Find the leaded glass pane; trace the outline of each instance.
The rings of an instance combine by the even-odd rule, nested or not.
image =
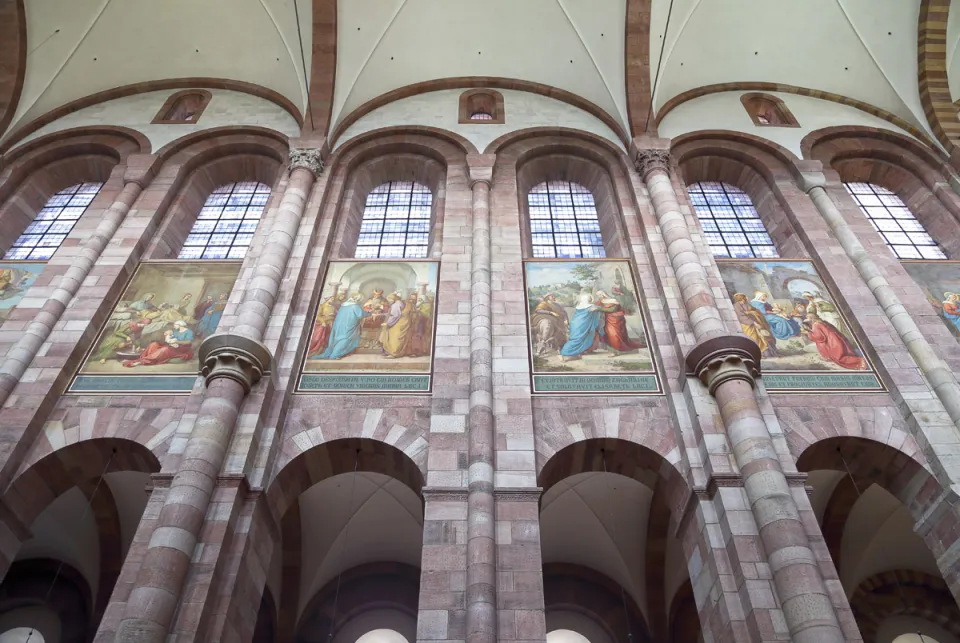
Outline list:
[[[700,182],[688,186],[689,195],[712,253],[715,257],[728,258],[779,257],[777,250],[749,196],[737,187],[719,182]]]
[[[270,194],[270,186],[254,181],[225,184],[217,188],[208,198],[198,214],[197,218],[178,255],[178,259],[243,259],[252,239]]]
[[[926,232],[922,225],[899,197],[889,190],[873,184],[856,182],[844,184],[865,215],[897,257],[901,259],[946,259],[946,255],[935,241]]]
[[[425,185],[407,181],[394,181],[377,186],[368,194],[364,210],[355,258],[426,258],[432,208],[432,193]]]
[[[528,194],[528,210],[534,258],[603,258],[605,254],[595,201],[591,192],[584,186],[566,181],[549,181],[535,186]]]
[[[71,231],[80,217],[102,187],[102,183],[82,183],[70,187],[57,193],[50,198],[32,222],[4,255],[5,260],[40,260],[49,259]]]

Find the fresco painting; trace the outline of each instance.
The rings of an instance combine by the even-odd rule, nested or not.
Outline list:
[[[197,349],[202,341],[216,331],[226,306],[227,299],[239,272],[240,263],[203,262],[142,263],[121,296],[74,380],[71,392],[129,390],[149,392],[155,389],[166,392],[191,389],[199,369]]]
[[[46,263],[2,262],[0,266],[0,323],[4,322],[9,317],[11,312],[23,298],[29,288],[36,280]]]
[[[768,390],[880,389],[881,385],[870,362],[839,309],[834,298],[811,262],[807,261],[745,261],[721,260],[718,264],[743,333],[759,346],[762,357],[762,371]]]
[[[335,261],[328,266],[304,361],[299,390],[308,392],[363,391],[377,392],[394,391],[400,392],[429,391],[433,351],[439,264],[433,261]]]
[[[575,260],[571,261],[529,261],[524,263],[530,351],[534,392],[589,393],[593,392],[626,393],[660,392],[642,310],[637,295],[638,289],[628,262],[619,260]]]
[[[941,319],[956,339],[960,340],[960,262],[936,260],[934,261],[905,261],[901,263],[907,272],[922,289],[932,307],[936,310]]]

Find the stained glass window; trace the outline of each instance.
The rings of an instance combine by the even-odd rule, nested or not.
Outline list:
[[[946,255],[926,231],[906,205],[895,193],[882,187],[868,183],[845,183],[845,187],[857,202],[868,219],[899,259],[946,259]]]
[[[51,258],[102,187],[102,183],[91,182],[77,184],[59,192],[49,199],[44,207],[6,253],[3,259],[10,260],[43,260]]]
[[[432,208],[432,193],[425,185],[409,181],[392,181],[378,186],[368,194],[363,214],[355,258],[427,258]]]
[[[226,184],[216,189],[207,200],[178,255],[178,259],[243,259],[255,233],[270,194],[270,186],[252,181]]]
[[[482,111],[478,111],[471,114],[470,119],[473,120],[482,121],[493,120],[493,116],[486,112]]]
[[[528,204],[533,254],[537,258],[604,258],[605,252],[595,201],[590,190],[581,185],[567,181],[548,181],[533,187],[528,194]]]
[[[749,196],[737,187],[719,182],[699,182],[688,186],[689,196],[713,255],[719,258],[752,258],[779,257],[778,252]]]

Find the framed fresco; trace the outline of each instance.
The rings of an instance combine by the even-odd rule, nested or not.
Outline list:
[[[431,391],[439,262],[426,260],[366,261],[331,261],[328,265],[307,349],[304,355],[298,386],[298,392],[321,393],[426,393]]]
[[[836,304],[836,300],[811,262],[792,260],[717,260],[719,269],[732,300],[742,332],[759,345],[762,357],[761,371],[766,388],[772,392],[883,391],[883,385],[869,359]]]
[[[540,394],[658,394],[662,392],[654,361],[635,278],[628,261],[624,260],[544,260],[524,262],[524,285],[529,334],[528,342],[531,365],[532,392]]]
[[[907,272],[922,289],[931,305],[937,312],[942,321],[951,332],[956,339],[960,340],[960,261],[933,260],[931,261],[901,261],[902,265]]]
[[[168,393],[189,392],[194,386],[199,370],[197,350],[203,339],[215,332],[240,269],[240,262],[177,262],[145,262],[138,267],[82,364],[69,389],[73,393]]]
[[[24,297],[27,291],[33,284],[47,262],[16,262],[0,262],[0,324],[7,320],[11,312]]]

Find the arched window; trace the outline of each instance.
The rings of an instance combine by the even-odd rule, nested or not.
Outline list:
[[[4,260],[45,260],[51,258],[104,184],[91,182],[77,184],[55,194],[37,214],[35,218],[4,256]]]
[[[459,123],[503,124],[505,120],[503,95],[494,90],[480,89],[466,91],[460,96],[459,117]]]
[[[751,93],[741,96],[741,101],[756,126],[782,127],[799,127],[799,123],[782,100],[772,95],[759,93]]]
[[[153,124],[191,124],[196,123],[207,106],[212,96],[210,92],[203,90],[187,90],[176,93],[169,97],[153,120]]]
[[[409,181],[392,181],[374,188],[367,197],[355,254],[355,258],[427,258],[432,208],[432,192],[424,185]]]
[[[270,187],[262,183],[250,181],[226,184],[215,190],[206,201],[197,218],[178,255],[178,259],[243,259],[259,223],[270,193]]]
[[[534,258],[602,258],[606,256],[594,196],[587,187],[567,181],[547,181],[534,186],[528,193],[528,208],[533,254]]]
[[[890,190],[873,184],[852,182],[844,184],[870,222],[879,232],[898,258],[903,259],[946,259],[946,255],[931,237],[902,200]]]
[[[762,258],[779,256],[776,248],[749,196],[737,187],[719,182],[700,182],[688,185],[688,193],[708,242],[714,256],[720,258]]]

